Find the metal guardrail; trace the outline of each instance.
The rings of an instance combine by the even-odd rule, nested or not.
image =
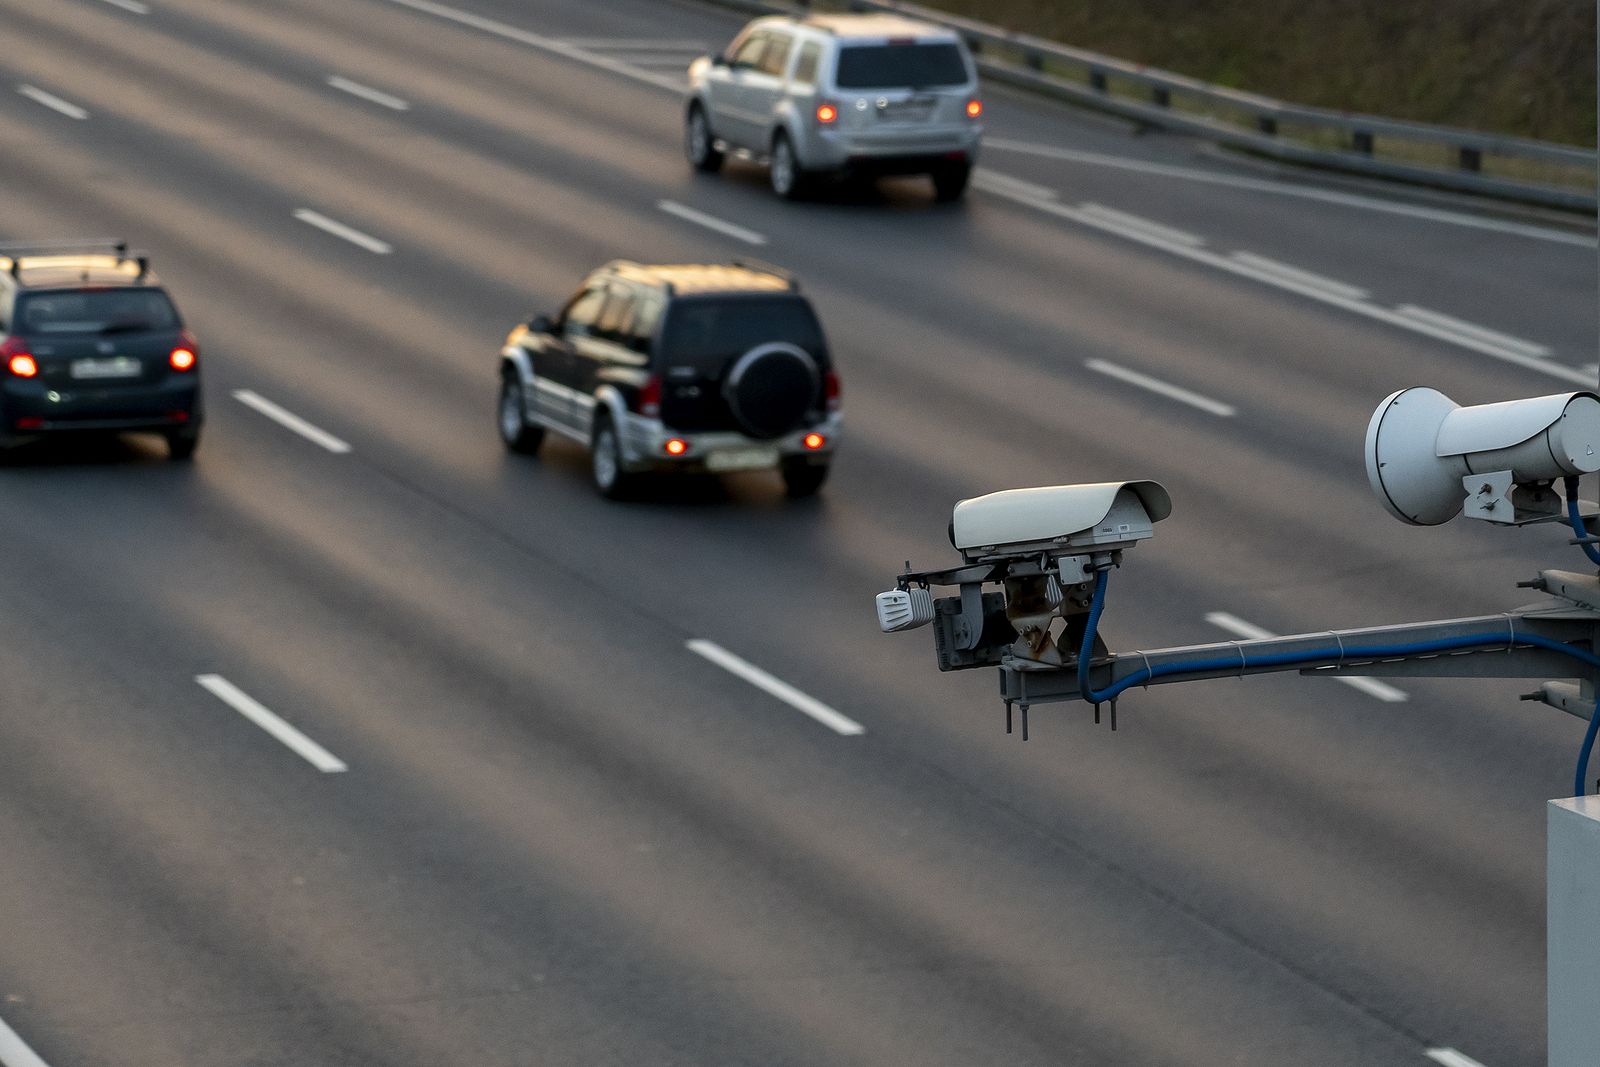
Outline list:
[[[787,5],[756,0],[719,0],[727,6],[763,13],[793,13],[824,7],[898,13],[953,29],[967,41],[983,75],[1118,115],[1152,127],[1179,131],[1269,158],[1574,211],[1596,213],[1596,151],[1549,142],[1297,105],[1156,69],[897,0],[838,0],[830,4],[799,0]]]

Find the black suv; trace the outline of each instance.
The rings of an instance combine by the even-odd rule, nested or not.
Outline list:
[[[607,497],[623,496],[644,472],[778,469],[790,496],[811,496],[825,481],[839,434],[839,385],[817,317],[790,275],[764,264],[649,265],[617,260],[592,273],[553,321],[540,314],[511,332],[501,352],[498,427],[508,449],[535,452],[548,429],[591,448],[593,483]]]
[[[149,269],[148,257],[130,255],[125,242],[20,246],[0,244],[0,443],[66,432],[152,431],[165,436],[172,459],[190,459],[198,444],[202,418],[199,382],[199,349],[166,292]]]

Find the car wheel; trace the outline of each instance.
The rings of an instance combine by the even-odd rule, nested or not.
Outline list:
[[[508,450],[520,453],[531,454],[537,451],[544,437],[544,429],[527,423],[523,385],[513,372],[503,375],[499,402],[497,423],[502,440]]]
[[[962,163],[945,165],[931,174],[936,200],[940,202],[953,202],[962,196],[968,184],[971,170],[970,163]]]
[[[169,456],[171,460],[184,461],[191,460],[199,444],[199,430],[194,427],[166,432],[165,437]]]
[[[802,498],[815,495],[827,479],[830,467],[828,463],[816,464],[804,462],[786,461],[783,465],[781,471],[787,495],[792,498]]]
[[[724,161],[724,154],[717,149],[703,109],[698,105],[694,105],[688,111],[685,128],[685,148],[687,157],[694,170],[710,173],[718,172]]]
[[[772,189],[781,198],[791,200],[801,199],[807,191],[810,176],[800,165],[787,134],[780,131],[774,138],[771,152],[769,176]]]
[[[635,478],[623,469],[619,437],[609,417],[601,417],[597,423],[592,441],[591,472],[594,486],[603,497],[614,500],[626,497],[632,488]]]

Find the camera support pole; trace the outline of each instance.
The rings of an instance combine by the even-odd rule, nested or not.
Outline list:
[[[1528,586],[1549,593],[1553,600],[1502,614],[1231,641],[1114,654],[1094,660],[1089,672],[1090,687],[1100,690],[1154,668],[1163,672],[1138,686],[1291,671],[1309,675],[1579,679],[1578,683],[1547,681],[1526,699],[1540,700],[1587,721],[1593,715],[1597,672],[1556,651],[1518,642],[1519,637],[1536,636],[1566,644],[1592,654],[1600,651],[1600,578],[1559,570],[1545,570]],[[1082,698],[1075,665],[1056,667],[1007,656],[999,664],[1001,699],[1022,706]],[[1415,644],[1493,634],[1505,634],[1504,647],[1365,659],[1356,654],[1361,648]],[[1237,659],[1237,667],[1184,669],[1187,664],[1212,664],[1225,659]],[[1272,657],[1293,658],[1291,663],[1272,663]]]

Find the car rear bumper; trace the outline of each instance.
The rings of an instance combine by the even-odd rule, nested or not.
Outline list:
[[[676,431],[663,425],[659,420],[632,415],[625,416],[622,431],[623,465],[630,471],[665,471],[722,473],[743,470],[773,469],[788,461],[802,460],[820,464],[828,462],[838,446],[842,421],[837,412],[813,424],[772,440],[759,440],[734,431],[691,433]],[[673,440],[681,441],[685,446],[682,454],[674,455],[666,450],[667,443]],[[805,439],[813,433],[822,437],[820,447],[808,447]]]
[[[889,131],[814,130],[799,153],[805,168],[821,170],[849,169],[883,174],[926,172],[952,162],[975,163],[981,142],[981,129],[975,126],[930,129],[911,127]]]
[[[36,381],[10,379],[0,386],[0,435],[16,438],[71,432],[168,431],[187,427],[197,428],[202,420],[199,384],[194,378],[156,384],[110,388],[85,388],[59,391]]]

